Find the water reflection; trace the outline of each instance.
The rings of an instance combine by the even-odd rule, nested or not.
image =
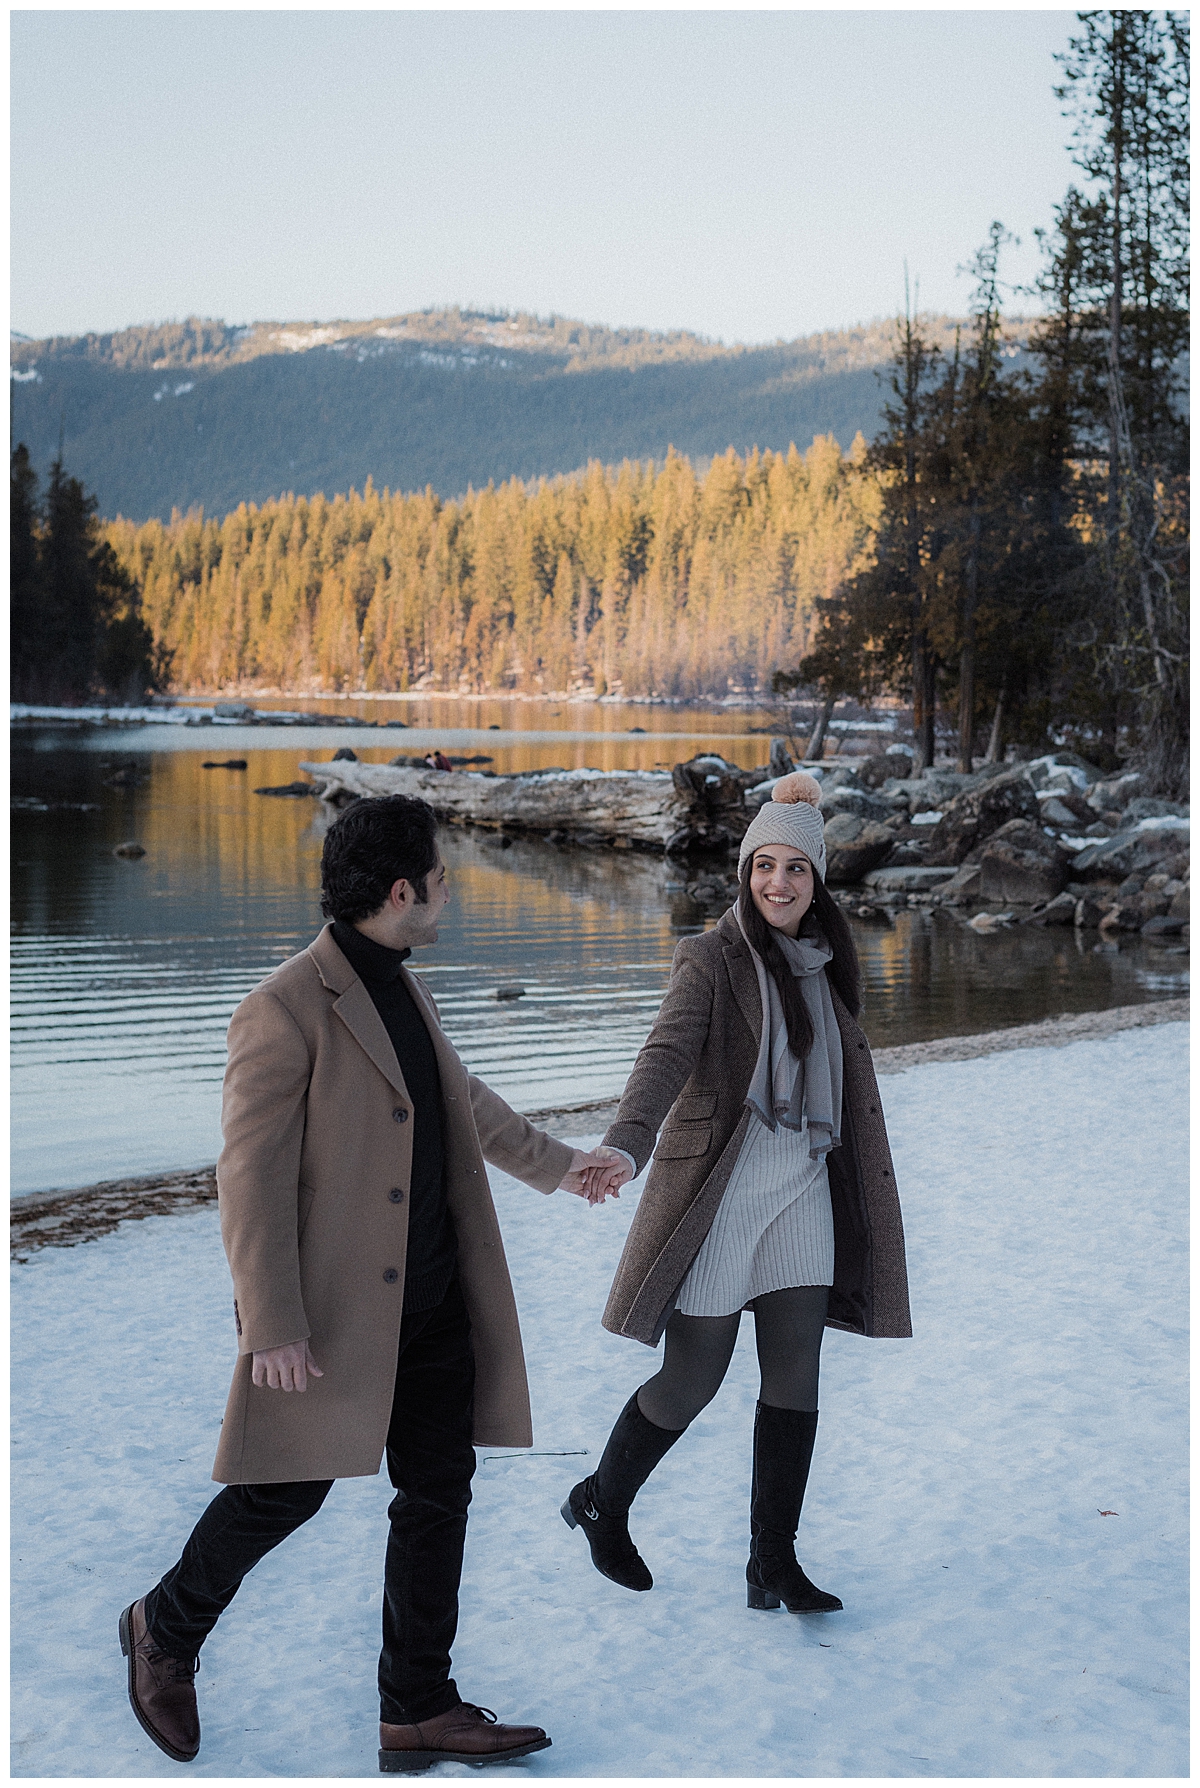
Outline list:
[[[111,735],[19,741],[13,755],[13,795],[39,797],[49,810],[13,814],[13,1187],[18,1192],[212,1161],[219,1146],[218,1101],[227,1019],[237,1001],[277,962],[308,942],[319,925],[320,811],[314,802],[255,797],[253,787],[291,781],[310,748],[251,728],[173,735],[168,749],[134,750]],[[442,836],[455,894],[437,945],[420,963],[465,1061],[519,1107],[532,1109],[617,1095],[658,1007],[677,937],[706,923],[682,890],[679,867],[641,854],[585,853],[520,841],[504,851],[487,835],[448,831]],[[910,911],[890,927],[857,927],[867,986],[866,1027],[877,1046],[970,1031],[1183,991],[1187,961],[1139,945],[1111,954],[1080,953],[1072,932],[1019,930],[980,938],[949,916]],[[114,768],[131,763],[145,775],[140,786],[109,787]],[[209,757],[245,756],[246,772],[201,769]],[[512,1005],[495,1000],[498,982],[523,983],[526,996]],[[133,862],[111,854],[125,840],[139,841],[147,855]],[[765,741],[743,740],[748,763]],[[343,739],[325,731],[321,756]],[[544,747],[570,762],[563,740]],[[583,760],[603,768],[594,743]],[[506,752],[543,749],[505,742]]]

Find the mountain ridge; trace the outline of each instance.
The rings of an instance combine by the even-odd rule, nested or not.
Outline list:
[[[773,344],[728,346],[686,331],[615,329],[569,319],[449,308],[355,321],[227,323],[208,318],[10,344],[13,441],[24,440],[43,475],[63,438],[63,461],[97,495],[102,513],[141,520],[196,508],[214,515],[291,492],[313,495],[359,488],[434,489],[444,498],[511,477],[530,479],[574,471],[592,460],[663,459],[669,447],[701,461],[732,447],[784,450],[830,433],[846,448],[857,433],[873,434],[885,392],[877,374],[891,357],[894,323],[883,320]],[[931,339],[950,344],[956,320],[933,316],[921,319]],[[1008,325],[1017,352],[1019,323]]]

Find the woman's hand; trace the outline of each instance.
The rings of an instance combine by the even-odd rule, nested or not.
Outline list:
[[[617,1195],[616,1187],[632,1176],[628,1163],[615,1151],[602,1146],[588,1153],[577,1150],[573,1151],[570,1168],[558,1188],[586,1198],[590,1204],[602,1203],[609,1194]],[[617,1165],[623,1172],[613,1180],[614,1169]]]
[[[601,1144],[593,1153],[604,1158],[603,1163],[590,1169],[588,1195],[591,1202],[602,1202],[606,1196],[619,1197],[619,1187],[634,1177],[634,1170],[629,1161],[620,1151]]]

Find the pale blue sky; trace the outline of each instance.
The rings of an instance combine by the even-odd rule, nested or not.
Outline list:
[[[235,321],[365,317],[454,302],[658,328],[684,327],[732,342],[788,338],[893,313],[902,300],[906,256],[925,309],[962,311],[970,282],[958,274],[997,216],[1024,239],[1004,269],[1013,281],[1033,273],[1032,227],[1048,224],[1072,174],[1053,80],[1076,15],[1060,11],[799,11],[780,12],[26,11],[12,14],[12,327],[35,337],[199,314]]]

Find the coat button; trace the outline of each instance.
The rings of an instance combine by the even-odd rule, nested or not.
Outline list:
[[[402,1124],[406,1122],[409,1114],[406,1108],[400,1107],[395,1107],[392,1114],[395,1123]]]
[[[396,1187],[389,1190],[388,1195],[389,1200],[394,1204],[399,1204],[403,1202],[405,1195],[403,1189]]]
[[[383,1279],[385,1283],[390,1285],[396,1283],[399,1277],[398,1269],[390,1267],[383,1272]]]

